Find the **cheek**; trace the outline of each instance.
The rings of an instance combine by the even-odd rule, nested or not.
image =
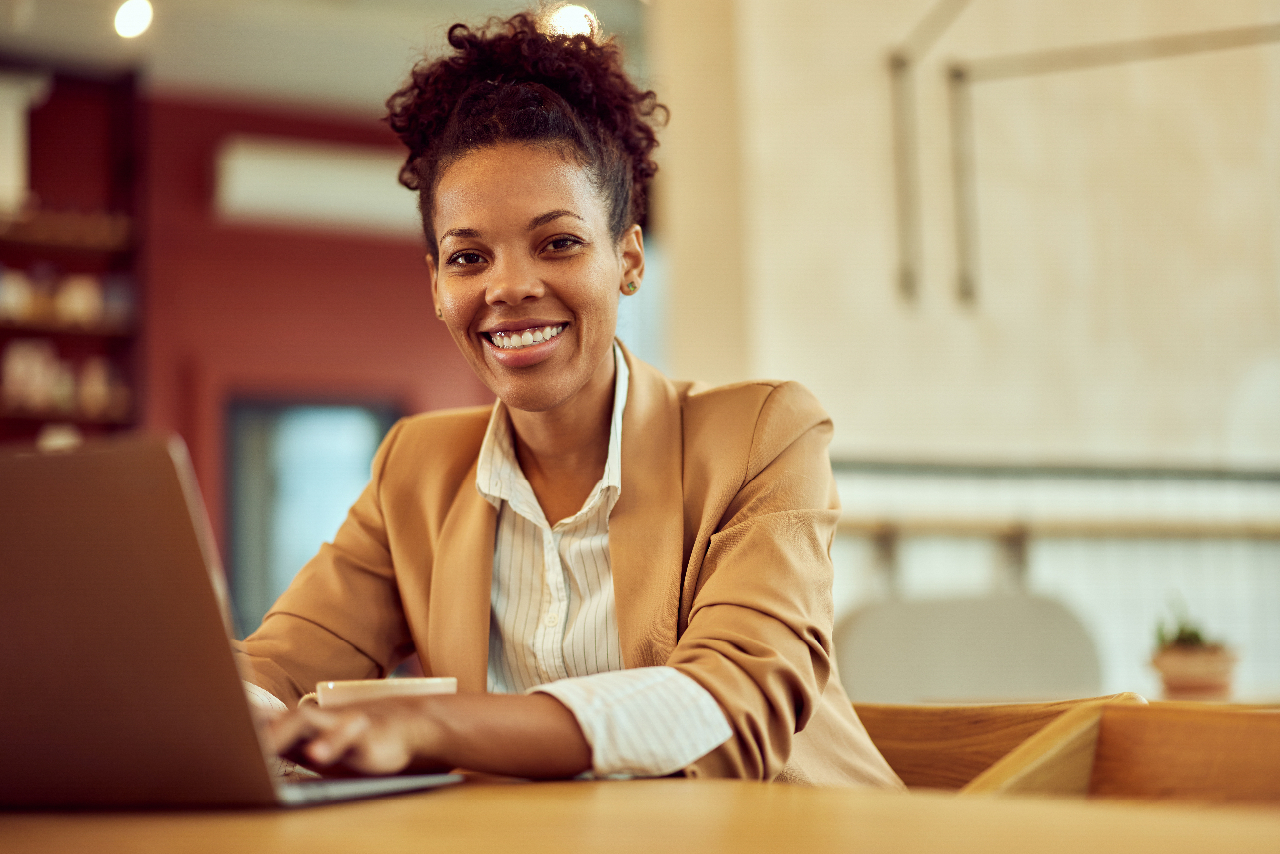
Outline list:
[[[612,264],[606,261],[599,261],[593,268],[589,277],[590,284],[581,291],[581,301],[595,317],[604,320],[616,318],[620,296],[618,284],[619,270]]]
[[[455,283],[442,283],[438,287],[436,297],[444,319],[451,329],[459,328],[464,334],[475,314],[477,304],[482,301],[482,294],[475,288],[460,287]]]
[[[615,331],[620,300],[620,294],[615,282],[610,278],[603,287],[596,303],[596,310],[602,322],[611,327],[606,330],[611,340]]]

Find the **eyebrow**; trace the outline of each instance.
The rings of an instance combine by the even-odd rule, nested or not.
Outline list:
[[[535,217],[528,224],[526,231],[532,231],[546,224],[562,217],[570,217],[585,222],[583,218],[577,214],[566,209],[559,209],[546,212]],[[441,235],[441,242],[450,237],[466,239],[474,239],[482,236],[477,228],[461,227],[448,230]]]
[[[469,228],[455,228],[447,231],[441,235],[441,241],[450,237],[463,238],[477,238],[481,235],[477,229]]]
[[[547,212],[533,218],[528,225],[527,230],[531,231],[556,219],[567,216],[585,222],[583,218],[572,211],[561,209]]]
[[[525,229],[531,231],[564,216],[569,216],[581,223],[586,223],[585,219],[569,210],[550,210],[544,214],[540,214],[531,219]],[[480,229],[474,228],[452,228],[440,235],[440,242],[444,242],[447,238],[456,237],[466,239],[472,239],[480,237]]]

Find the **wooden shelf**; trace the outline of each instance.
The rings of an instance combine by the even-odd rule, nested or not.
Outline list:
[[[126,251],[132,247],[133,223],[130,217],[122,213],[37,210],[7,221],[0,219],[0,245],[31,249],[100,253],[114,253]]]
[[[1271,540],[1280,539],[1280,522],[1257,519],[1156,518],[1120,517],[1073,518],[1065,517],[1050,519],[975,517],[932,517],[906,516],[895,518],[876,518],[847,516],[838,521],[838,532],[845,535],[870,537],[935,536],[979,537],[997,539],[1056,538],[1236,538]]]
[[[133,421],[131,415],[93,417],[73,412],[69,413],[53,410],[43,410],[39,411],[7,409],[0,409],[0,422],[21,423],[36,425],[51,423],[60,423],[87,426],[121,427],[131,425]]]
[[[128,338],[136,335],[136,328],[130,325],[84,327],[63,325],[52,323],[17,323],[0,320],[0,336],[9,337],[23,336],[48,337],[92,338],[104,339],[113,338]]]
[[[144,231],[138,218],[140,150],[137,80],[135,74],[103,74],[41,66],[53,82],[47,99],[31,109],[28,124],[30,209],[0,217],[0,265],[27,276],[33,285],[31,307],[21,315],[0,317],[0,355],[29,338],[31,350],[13,367],[12,387],[0,402],[0,440],[28,440],[41,436],[49,427],[72,427],[86,435],[110,434],[137,424],[143,406],[139,394],[139,323],[142,295],[139,271],[139,242]],[[57,312],[67,278],[87,275],[100,280],[102,310],[90,312],[88,302],[73,300]],[[81,316],[98,318],[91,326],[60,321],[81,307]],[[37,362],[46,373],[32,373]],[[55,387],[36,391],[41,382]]]

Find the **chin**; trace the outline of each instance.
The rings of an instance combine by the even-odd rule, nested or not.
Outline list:
[[[574,383],[575,378],[560,373],[550,376],[527,375],[520,377],[503,377],[491,387],[491,391],[509,408],[529,412],[547,412],[567,403],[584,384],[580,382]]]
[[[509,389],[500,392],[495,391],[496,396],[509,408],[527,412],[545,412],[556,408],[564,402],[563,396],[540,390],[526,389],[513,390]]]

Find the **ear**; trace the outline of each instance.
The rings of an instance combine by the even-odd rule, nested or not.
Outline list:
[[[632,225],[622,236],[618,245],[619,256],[622,262],[622,275],[619,286],[621,293],[628,295],[636,291],[628,289],[628,283],[634,283],[638,287],[642,284],[645,268],[644,257],[643,232],[639,225]]]
[[[438,292],[438,267],[436,259],[428,252],[424,258],[428,273],[434,310],[438,319],[441,315],[441,309]]]

